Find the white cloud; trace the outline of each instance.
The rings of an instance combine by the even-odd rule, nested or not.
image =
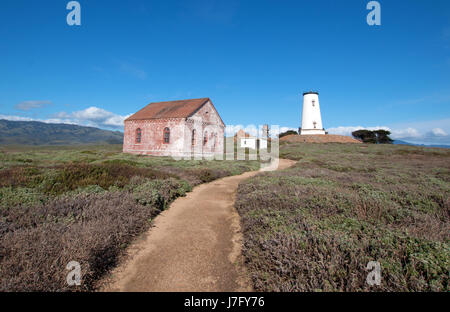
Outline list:
[[[393,138],[399,139],[414,143],[425,144],[450,144],[450,135],[447,134],[450,132],[450,118],[444,118],[446,119],[434,120],[422,121],[418,122],[402,123],[396,124],[391,126],[393,130]]]
[[[52,117],[58,119],[68,120],[76,124],[104,128],[122,128],[123,126],[124,119],[131,115],[124,116],[116,114],[98,107],[93,106],[86,109],[69,113],[63,112],[59,112]]]
[[[104,121],[104,124],[108,126],[117,127],[123,127],[124,123],[124,120],[130,116],[132,115],[130,114],[129,114],[125,116],[115,115],[110,117]]]
[[[391,137],[394,139],[415,138],[419,138],[423,137],[423,134],[420,134],[417,129],[411,128],[411,127],[403,129],[392,129],[386,126],[371,127],[355,126],[339,126],[341,127],[331,128],[327,129],[328,133],[332,134],[348,136],[352,136],[352,132],[364,129],[373,131],[376,130],[385,130],[391,132]]]
[[[29,110],[43,107],[43,106],[52,104],[52,102],[50,101],[24,101],[15,105],[15,108],[18,110],[27,111]]]
[[[245,127],[242,125],[226,125],[225,134],[227,136],[234,136],[238,131],[242,129],[243,130],[247,133],[252,136],[257,136],[258,132],[258,130],[257,126],[253,125],[249,125]]]
[[[409,127],[410,128],[402,129],[392,130],[392,136],[394,139],[413,138],[419,138],[422,136],[417,129]]]
[[[226,125],[225,132],[225,136],[228,137],[234,136],[239,130],[245,128],[241,125]]]
[[[2,119],[6,120],[15,121],[36,121],[48,123],[59,123],[72,124],[76,124],[76,123],[68,119],[64,120],[64,119],[57,118],[41,119],[27,117],[11,115],[6,115],[0,114],[0,120]]]
[[[353,126],[338,126],[340,127],[330,128],[325,130],[330,134],[333,134],[347,136],[351,136],[352,132],[363,129],[372,130],[378,130],[380,129],[390,131],[389,127],[383,126],[373,127]]]
[[[281,133],[286,132],[290,130],[292,130],[298,132],[298,128],[295,128],[283,126],[281,127],[271,127],[270,130],[270,136],[272,137],[276,137]]]
[[[109,129],[123,129],[123,121],[132,114],[130,114],[125,116],[119,115],[97,107],[92,106],[86,109],[70,113],[62,112],[57,113],[46,119],[37,119],[26,117],[7,115],[0,115],[0,119],[3,119],[15,121],[39,121],[47,123],[57,123],[72,124],[102,128]]]
[[[105,118],[105,116],[108,116],[113,113],[110,113],[103,109],[95,107],[90,107],[84,110],[73,112],[72,115],[73,116],[78,119],[99,120],[101,120]]]
[[[285,127],[280,127],[279,129],[279,133],[277,133],[277,134],[289,131],[290,130],[296,131],[297,133],[298,129],[299,128]]]
[[[447,134],[443,129],[439,128],[435,128],[431,130],[431,133],[435,136],[447,136]]]
[[[33,119],[31,118],[19,116],[5,115],[0,114],[0,119],[3,119],[13,121],[33,121]]]
[[[420,122],[389,127],[385,126],[372,127],[354,126],[343,126],[327,129],[328,133],[340,135],[351,136],[352,131],[362,130],[360,129],[374,130],[383,129],[391,132],[391,137],[395,140],[402,140],[413,143],[422,144],[450,144],[450,135],[441,127],[431,127],[439,124],[444,125],[443,121],[430,121],[428,122]],[[448,122],[446,125],[449,126]]]
[[[234,136],[238,131],[242,129],[243,130],[247,133],[252,136],[258,137],[262,137],[263,136],[262,129],[262,125],[248,125],[244,127],[243,125],[226,125],[225,132],[225,136],[228,137]],[[282,127],[275,125],[270,125],[269,128],[270,133],[269,134],[270,137],[275,137],[280,133],[285,132],[289,130],[292,130],[297,131],[298,129],[290,127]]]

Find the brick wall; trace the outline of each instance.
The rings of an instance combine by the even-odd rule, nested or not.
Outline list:
[[[156,156],[170,156],[205,155],[209,155],[217,153],[223,154],[224,130],[224,125],[212,105],[208,102],[198,111],[193,116],[186,119],[182,118],[178,118],[147,120],[131,120],[125,121],[123,151],[127,153],[155,155]],[[169,143],[164,143],[164,130],[166,127],[170,129],[170,139]],[[141,129],[141,143],[136,142],[137,129]],[[192,146],[192,132],[195,128],[195,144]],[[204,142],[205,133],[208,139]]]

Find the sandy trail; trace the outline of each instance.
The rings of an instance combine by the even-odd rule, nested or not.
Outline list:
[[[103,281],[100,291],[220,291],[251,291],[251,283],[247,276],[242,260],[241,251],[242,235],[240,231],[239,216],[234,207],[235,196],[239,182],[257,174],[258,170],[236,176],[226,177],[197,187],[185,197],[178,198],[171,204],[169,209],[163,212],[155,218],[154,225],[150,230],[127,249],[127,261],[117,267],[108,278]],[[284,169],[293,165],[294,161],[280,159],[277,169]]]

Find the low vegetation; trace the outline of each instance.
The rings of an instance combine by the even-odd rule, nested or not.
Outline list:
[[[388,136],[391,134],[390,131],[384,130],[383,129],[375,130],[374,131],[362,129],[363,130],[359,130],[352,132],[352,136],[358,139],[364,143],[381,144],[392,144],[394,141]]]
[[[448,291],[450,260],[450,150],[403,146],[360,144],[318,144],[286,143],[281,146],[281,157],[299,160],[295,166],[285,170],[269,173],[262,173],[242,183],[238,190],[236,206],[241,217],[244,236],[244,256],[256,290],[261,291]],[[378,261],[381,266],[381,284],[371,286],[366,281],[369,271],[365,268],[370,261]]]
[[[3,147],[0,151],[0,291],[85,291],[95,289],[97,280],[116,264],[120,255],[132,239],[150,227],[151,221],[175,199],[186,194],[196,185],[222,177],[258,169],[258,163],[247,161],[177,161],[168,157],[155,157],[121,154],[121,145],[69,147]],[[79,261],[82,271],[82,285],[73,287],[66,283],[67,270],[66,265],[71,261]]]
[[[298,132],[294,130],[290,130],[280,133],[278,137],[281,139],[283,137],[290,135],[298,135]]]

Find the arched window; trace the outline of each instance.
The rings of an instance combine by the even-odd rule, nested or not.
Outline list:
[[[205,131],[203,141],[203,145],[207,145],[206,144],[208,141],[208,135],[207,131]]]
[[[166,127],[164,130],[163,139],[164,139],[164,143],[166,144],[170,143],[170,129]]]
[[[192,146],[195,146],[196,142],[196,137],[195,139],[196,131],[194,128],[192,131],[192,135],[191,142]]]
[[[136,135],[135,142],[137,143],[141,143],[142,133],[142,131],[139,127],[136,131]]]

